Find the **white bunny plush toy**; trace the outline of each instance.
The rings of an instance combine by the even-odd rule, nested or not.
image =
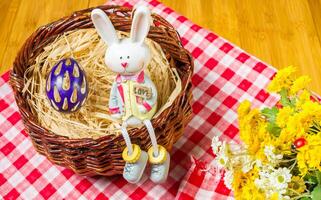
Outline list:
[[[92,21],[99,35],[108,46],[105,55],[105,63],[111,70],[117,74],[116,79],[112,86],[109,101],[109,110],[113,118],[122,121],[121,129],[126,145],[126,147],[121,155],[126,162],[123,173],[123,177],[129,182],[133,183],[137,183],[141,178],[148,159],[152,165],[150,179],[156,183],[160,183],[165,181],[167,177],[169,168],[170,158],[169,154],[163,146],[157,144],[157,141],[151,121],[150,121],[157,109],[157,91],[154,84],[144,72],[144,70],[151,60],[151,55],[149,47],[143,42],[149,32],[151,15],[149,9],[143,6],[138,6],[134,11],[130,35],[130,38],[119,39],[113,25],[105,12],[99,9],[94,9],[91,14]],[[145,124],[151,140],[152,146],[148,151],[148,154],[144,151],[136,144],[132,144],[127,131],[127,126],[135,126]]]

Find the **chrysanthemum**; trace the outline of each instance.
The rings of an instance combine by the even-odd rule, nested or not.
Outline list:
[[[243,116],[249,113],[251,105],[251,103],[247,100],[244,101],[239,105],[238,110],[238,114],[239,116]]]
[[[276,123],[279,127],[284,128],[286,126],[289,119],[293,112],[293,109],[290,107],[286,106],[281,109],[280,108],[276,118]]]
[[[219,150],[219,149],[222,145],[222,142],[220,141],[218,136],[214,136],[212,139],[212,141],[211,146],[214,153],[215,154],[217,154]]]
[[[301,109],[303,104],[308,101],[310,101],[310,96],[311,96],[310,92],[305,89],[298,95],[298,97],[296,103],[296,109]]]
[[[285,190],[288,186],[288,184],[291,180],[292,174],[291,174],[289,169],[287,168],[278,168],[278,169],[272,172],[270,178],[270,182],[273,183],[274,187],[280,191],[281,191]]]
[[[223,153],[220,154],[219,153],[215,159],[215,161],[218,166],[218,167],[222,168],[226,167],[227,164],[229,159],[227,155]]]
[[[321,149],[321,133],[320,133],[312,135],[308,135],[306,139],[308,143],[304,146],[298,149],[297,157],[298,165],[300,171],[302,175],[305,175],[308,171],[309,170],[321,170],[321,159],[320,155]]]
[[[255,163],[255,162],[252,158],[251,156],[247,155],[243,156],[241,156],[240,159],[241,160],[242,172],[245,173],[249,172],[253,167]]]
[[[307,76],[302,76],[298,78],[293,82],[293,84],[290,89],[290,95],[294,95],[301,90],[306,88],[306,87],[311,81],[311,79]]]
[[[289,182],[288,187],[295,191],[296,193],[300,193],[299,194],[304,192],[306,188],[306,187],[305,183],[302,177],[297,176],[293,176],[290,183]]]
[[[229,159],[228,154],[228,148],[226,143],[224,141],[220,148],[215,159],[214,160],[214,161],[219,168],[222,168],[227,167]]]
[[[223,178],[225,186],[231,190],[232,189],[233,177],[234,177],[233,175],[233,171],[231,170],[227,170],[224,174],[224,178]]]
[[[288,90],[292,84],[292,80],[291,76],[294,74],[295,70],[295,68],[291,66],[283,69],[279,70],[275,77],[273,79],[268,86],[268,88],[267,88],[269,92],[279,92],[283,89],[287,89]]]
[[[277,164],[279,160],[280,161],[283,157],[283,155],[281,154],[275,154],[275,147],[271,145],[268,145],[264,147],[264,153],[270,163],[273,165]]]

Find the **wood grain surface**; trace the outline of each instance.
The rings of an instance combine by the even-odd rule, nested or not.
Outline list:
[[[296,66],[299,70],[298,74],[305,74],[310,76],[313,80],[310,88],[321,93],[321,84],[319,80],[321,75],[321,0],[207,0],[160,0],[164,3],[201,26],[206,28],[225,38],[243,49],[249,53],[270,64],[277,68],[281,68],[290,65]],[[0,0],[0,49],[0,74],[10,68],[17,52],[27,37],[38,27],[70,14],[74,11],[85,8],[102,4],[107,0],[41,0],[37,1],[29,0]]]

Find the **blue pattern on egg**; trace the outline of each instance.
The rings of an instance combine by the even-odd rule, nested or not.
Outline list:
[[[49,101],[53,108],[58,111],[63,112],[73,112],[77,110],[85,103],[88,92],[88,86],[86,77],[85,73],[79,65],[76,60],[71,58],[63,59],[53,66],[49,74],[46,81],[46,93]]]

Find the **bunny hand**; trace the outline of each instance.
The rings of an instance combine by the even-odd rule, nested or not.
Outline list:
[[[112,114],[111,116],[113,119],[117,119],[116,120],[121,118],[122,117],[121,113],[114,113],[116,114]]]
[[[147,113],[147,109],[142,105],[138,105],[138,108],[139,112],[144,114]]]

